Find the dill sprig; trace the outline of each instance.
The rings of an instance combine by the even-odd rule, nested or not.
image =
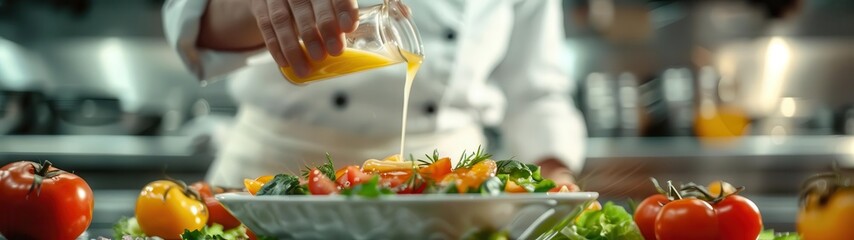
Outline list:
[[[405,189],[407,187],[413,190],[413,191],[417,189],[421,188],[422,185],[425,184],[425,179],[420,173],[417,169],[417,167],[413,167],[413,169],[412,173],[403,186],[404,186]]]
[[[439,161],[440,157],[439,156],[438,150],[434,149],[432,156],[430,155],[425,154],[426,159],[418,159],[417,161],[419,162],[419,166],[428,166],[438,161]]]
[[[335,181],[336,179],[335,172],[335,168],[331,157],[329,153],[326,153],[325,157],[326,157],[327,162],[315,168],[320,172],[325,175],[331,180]],[[302,172],[302,176],[307,179],[309,175],[309,174],[312,170],[312,168],[307,165],[306,165],[304,170]]]
[[[492,155],[485,153],[485,150],[479,145],[477,150],[466,156],[466,152],[464,150],[460,158],[460,160],[454,168],[455,169],[466,168],[470,168],[474,165],[485,160],[489,159]]]

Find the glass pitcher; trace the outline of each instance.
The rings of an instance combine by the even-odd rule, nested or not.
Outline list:
[[[291,67],[284,67],[280,69],[287,80],[295,84],[303,84],[314,81],[326,79],[357,72],[391,65],[415,60],[419,61],[423,55],[420,35],[409,14],[409,9],[398,0],[392,0],[382,4],[372,6],[359,9],[359,23],[357,29],[351,33],[345,34],[344,49],[340,56],[329,56],[321,61],[313,61],[309,63],[312,70],[308,76],[298,77]]]

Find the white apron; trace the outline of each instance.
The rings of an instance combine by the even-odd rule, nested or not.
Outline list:
[[[217,156],[208,173],[207,180],[214,185],[230,187],[242,187],[243,178],[253,179],[259,176],[286,173],[297,175],[307,166],[316,166],[326,161],[325,154],[329,153],[337,169],[347,165],[360,165],[364,160],[373,158],[379,159],[399,152],[400,142],[399,137],[368,137],[351,135],[332,129],[288,122],[284,119],[273,117],[256,107],[243,105],[238,112],[235,125],[221,142]],[[470,151],[476,150],[478,146],[486,147],[486,139],[480,126],[471,126],[444,133],[431,133],[407,134],[405,151],[406,159],[411,154],[417,158],[423,158],[425,154],[432,154],[434,149],[439,150],[441,156],[447,156],[456,161],[464,150]]]

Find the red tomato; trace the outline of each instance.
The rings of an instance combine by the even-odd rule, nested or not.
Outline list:
[[[343,175],[347,173],[347,170],[351,168],[352,167],[356,167],[354,168],[360,169],[360,166],[356,165],[350,165],[352,166],[347,166],[339,169],[335,172],[336,180],[341,179]]]
[[[452,172],[451,167],[451,162],[450,158],[445,157],[440,159],[437,161],[425,167],[419,169],[419,173],[423,176],[430,179],[434,182],[439,182],[448,174]]]
[[[215,197],[211,187],[206,183],[202,182],[198,182],[191,185],[190,188],[197,191],[204,201],[209,213],[209,217],[207,223],[208,226],[212,226],[214,223],[222,225],[225,230],[231,229],[240,226],[241,222],[228,212],[225,208]]]
[[[427,185],[421,180],[412,180],[412,171],[393,171],[389,172],[380,173],[380,179],[381,185],[390,188],[395,192],[401,194],[411,194],[422,193],[425,189]]]
[[[43,165],[27,161],[21,161],[8,164],[0,169],[0,217],[0,234],[9,239],[55,239],[64,240],[75,239],[85,231],[91,222],[94,203],[92,190],[86,182],[74,174],[52,167],[49,161]]]
[[[683,240],[687,239],[698,240],[702,240],[706,239],[713,240],[719,240],[718,220],[715,211],[710,204],[702,200],[696,199],[688,198],[673,201],[663,206],[656,218],[655,225],[655,231],[656,239],[661,240]]]
[[[730,195],[725,198],[714,206],[718,217],[719,229],[721,239],[734,240],[756,240],[763,228],[762,220],[759,210],[755,204],[747,198],[737,195]]]
[[[237,227],[241,225],[241,222],[228,212],[222,204],[215,198],[211,197],[212,198],[205,198],[205,203],[207,207],[209,214],[207,225],[211,226],[215,223],[222,225],[225,230],[232,229]]]
[[[337,177],[336,182],[339,188],[351,188],[356,185],[361,184],[362,182],[370,180],[372,176],[369,174],[362,172],[359,166],[349,166],[337,171]]]
[[[643,200],[637,207],[633,217],[645,240],[655,240],[655,222],[663,204],[669,203],[669,199],[663,194],[655,194]]]
[[[338,192],[338,188],[335,183],[322,173],[315,168],[309,172],[308,181],[308,188],[310,193],[314,195],[329,195]]]

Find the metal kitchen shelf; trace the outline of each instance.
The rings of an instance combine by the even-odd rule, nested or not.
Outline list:
[[[64,161],[64,164],[85,167],[117,167],[121,168],[170,165],[181,168],[205,167],[210,164],[212,154],[198,147],[202,145],[199,141],[191,137],[177,136],[160,136],[154,137],[132,136],[100,136],[87,135],[83,136],[0,136],[0,162],[7,162],[20,159]],[[652,137],[612,138],[589,138],[586,144],[586,155],[589,161],[600,159],[667,158],[763,157],[786,156],[838,156],[845,163],[852,162],[846,156],[854,155],[854,137],[840,136],[794,136],[786,137],[764,136],[751,136],[742,138],[729,140],[703,140],[692,137]]]
[[[88,135],[84,136],[0,136],[0,163],[22,160],[49,160],[55,163],[60,163],[68,168],[99,169],[138,169],[161,168],[166,165],[171,169],[193,170],[204,169],[210,164],[213,155],[199,148],[200,142],[191,137],[171,136],[153,137],[131,136],[105,136]]]
[[[701,139],[693,137],[643,137],[621,138],[589,138],[586,150],[587,159],[629,157],[742,157],[777,156],[838,155],[842,156],[854,154],[854,137],[840,136],[748,136],[748,137],[728,139]]]

